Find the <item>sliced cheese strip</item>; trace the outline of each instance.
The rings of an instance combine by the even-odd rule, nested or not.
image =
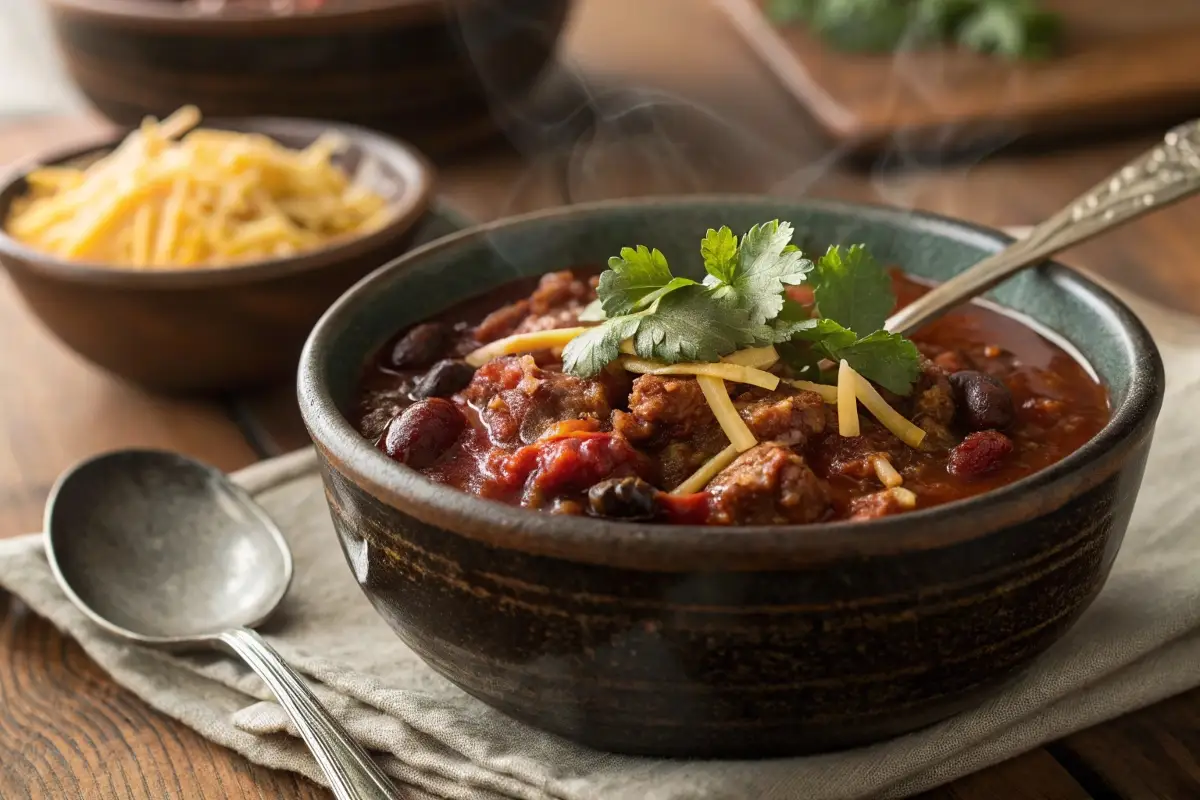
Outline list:
[[[824,401],[829,404],[836,404],[838,401],[838,388],[834,386],[825,385],[803,380],[793,380],[788,383],[794,387],[801,390],[813,392],[821,396]]]
[[[891,494],[903,508],[910,510],[916,508],[917,502],[917,496],[910,490],[900,487],[896,487],[889,490]]]
[[[731,444],[706,462],[691,475],[669,493],[675,495],[684,495],[703,491],[710,481],[730,464],[740,453],[735,445]]]
[[[585,327],[575,327],[512,335],[492,342],[468,354],[464,360],[473,367],[479,367],[500,356],[522,353],[527,353],[564,347],[569,341],[589,329]]]
[[[840,363],[838,376],[837,395],[837,405],[839,428],[840,435],[844,437],[855,437],[860,435],[860,425],[857,406],[855,372],[843,358]]]
[[[871,384],[859,374],[850,369],[854,376],[855,393],[858,399],[889,431],[906,444],[914,448],[919,447],[925,438],[926,432],[905,418],[888,404]]]
[[[872,463],[875,473],[883,485],[888,488],[892,488],[899,487],[903,482],[903,477],[894,467],[888,459],[883,455],[877,455],[872,459]]]
[[[779,355],[774,346],[769,345],[762,347],[757,347],[740,350],[723,357],[722,362],[764,370],[774,365],[779,359]]]
[[[762,370],[731,363],[692,363],[668,364],[636,358],[626,358],[621,361],[625,369],[636,374],[707,376],[736,383],[748,384],[768,390],[777,388],[780,378]]]
[[[722,379],[706,375],[698,375],[697,380],[722,430],[740,453],[753,447],[758,443],[755,437],[739,414],[730,397]]]

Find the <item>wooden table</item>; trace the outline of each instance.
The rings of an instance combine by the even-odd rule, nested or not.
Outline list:
[[[478,219],[594,197],[689,191],[765,191],[796,196],[804,193],[909,205],[996,225],[1030,224],[1058,207],[1151,143],[1153,136],[1076,146],[1056,153],[1003,155],[976,166],[865,173],[839,167],[814,134],[811,123],[709,7],[698,0],[585,0],[564,47],[567,58],[600,89],[601,121],[573,152],[521,157],[507,149],[475,154],[443,169],[442,193]],[[0,644],[0,798],[229,798],[328,797],[327,792],[294,775],[259,768],[163,716],[111,682],[75,645],[12,599],[0,594],[4,612]],[[48,487],[59,472],[77,459],[112,447],[149,446],[177,449],[231,471],[306,443],[289,386],[216,403],[157,398],[116,382],[75,357],[46,334],[22,306],[8,282],[0,283],[0,536],[37,530]],[[1059,741],[924,795],[929,798],[970,800],[1200,798],[1200,691],[1195,691]],[[1200,203],[1192,202],[1143,221],[1065,257],[1168,305],[1200,314]],[[101,124],[89,119],[41,119],[0,130],[0,165],[43,147],[95,134]],[[652,114],[637,110],[645,96],[670,97]],[[654,89],[632,97],[620,87]]]

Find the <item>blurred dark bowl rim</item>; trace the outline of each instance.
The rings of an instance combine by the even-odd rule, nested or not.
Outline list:
[[[393,21],[420,23],[449,18],[446,0],[358,0],[352,3],[334,2],[316,9],[285,13],[269,10],[269,4],[261,9],[237,5],[217,12],[201,12],[195,0],[184,2],[177,0],[42,0],[52,9],[114,23],[178,26],[190,34],[216,28],[227,29],[249,24],[282,28],[352,21],[363,22],[385,17]]]
[[[0,258],[19,259],[27,270],[71,282],[168,289],[253,283],[327,267],[336,262],[351,259],[407,234],[432,204],[437,173],[427,158],[415,147],[390,135],[355,125],[306,117],[205,117],[199,128],[260,132],[275,138],[267,129],[275,126],[281,129],[296,128],[299,135],[333,130],[346,136],[352,145],[357,145],[381,156],[400,173],[403,191],[388,202],[395,205],[389,220],[378,230],[323,248],[294,255],[224,266],[204,266],[181,268],[141,268],[66,260],[32,248],[12,238],[4,227],[11,204],[21,193],[0,200]],[[0,175],[0,199],[36,168],[68,162],[115,148],[131,131],[125,128],[112,135],[27,156]]]
[[[1025,478],[977,496],[895,516],[869,520],[769,526],[630,525],[587,517],[567,518],[490,501],[432,481],[391,460],[360,436],[338,407],[329,385],[327,360],[333,339],[373,302],[376,288],[430,255],[509,227],[551,223],[566,216],[616,210],[642,209],[651,214],[657,206],[754,203],[765,199],[803,204],[881,224],[908,225],[995,251],[1015,240],[1004,232],[945,216],[878,205],[818,199],[795,201],[759,195],[718,194],[607,200],[533,212],[490,222],[447,236],[406,253],[359,281],[328,309],[314,327],[304,347],[296,380],[302,419],[316,447],[332,465],[381,502],[396,505],[419,520],[498,547],[609,566],[684,571],[709,567],[719,558],[727,569],[760,570],[768,560],[775,570],[838,556],[875,557],[945,546],[986,536],[989,532],[1035,517],[1095,486],[1120,468],[1129,452],[1152,433],[1164,393],[1163,363],[1151,335],[1133,312],[1110,292],[1077,272],[1052,261],[1041,269],[1066,292],[1089,298],[1098,316],[1108,317],[1136,355],[1136,380],[1103,429],[1083,446],[1060,461]],[[978,524],[961,524],[963,514],[973,515]]]

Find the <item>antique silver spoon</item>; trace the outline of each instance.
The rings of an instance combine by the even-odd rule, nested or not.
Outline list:
[[[218,647],[239,656],[266,683],[290,716],[321,767],[338,800],[393,800],[398,797],[386,775],[320,704],[300,677],[252,627],[267,618],[283,598],[292,579],[292,558],[284,538],[259,506],[219,471],[177,454],[131,449],[102,455],[81,463],[62,476],[51,491],[45,519],[47,557],[61,588],[80,610],[106,631],[139,644],[174,650]]]
[[[1133,219],[1182,199],[1200,190],[1200,119],[1172,128],[1162,142],[1126,165],[1053,216],[1033,228],[1027,236],[933,289],[889,318],[884,326],[891,332],[907,334],[969,299],[988,290],[1016,272],[1042,261],[1049,256]]]

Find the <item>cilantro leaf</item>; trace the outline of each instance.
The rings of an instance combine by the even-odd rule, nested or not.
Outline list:
[[[598,297],[581,311],[577,319],[581,322],[600,322],[606,319],[606,315],[603,309],[602,303]]]
[[[822,318],[834,320],[852,331],[875,331],[881,329],[895,305],[895,297],[891,279],[884,268],[880,266],[862,244],[844,250],[836,245],[831,247],[818,262],[815,286],[815,299]]]
[[[817,354],[836,362],[844,359],[865,378],[899,395],[908,395],[920,371],[920,353],[912,342],[899,335],[880,330],[862,338],[857,337],[854,332],[829,319],[819,319],[797,333],[794,340],[811,342]]]
[[[842,357],[838,354],[843,350],[852,346],[857,340],[857,336],[852,331],[832,320],[823,318],[811,320],[809,324],[801,327],[794,335],[794,339],[810,342],[819,347],[826,356],[832,360],[837,361]]]
[[[711,295],[705,288],[693,282],[662,295],[649,307],[635,313],[611,318],[571,340],[562,353],[564,372],[581,377],[590,377],[599,373],[606,365],[619,357],[621,341],[632,338],[637,356],[669,363],[692,361],[712,362],[740,347],[755,343],[745,311],[735,306],[713,302]]]
[[[838,351],[839,357],[846,360],[855,370],[869,380],[898,395],[908,395],[920,373],[920,353],[914,344],[902,336],[881,330],[873,333]]]
[[[701,243],[701,252],[707,273],[717,280],[727,283],[732,283],[737,265],[738,251],[737,239],[729,227],[723,226],[718,230],[709,229],[705,238]]]
[[[809,329],[814,323],[808,308],[790,299],[785,296],[780,313],[769,323],[770,333],[768,337],[762,337],[774,344],[788,342],[801,331]]]
[[[658,250],[640,245],[636,248],[622,248],[619,255],[609,259],[609,269],[601,274],[598,294],[606,315],[612,317],[629,313],[639,307],[639,302],[647,295],[667,285],[673,278],[665,256]]]
[[[612,318],[600,325],[590,329],[568,342],[562,354],[564,372],[580,377],[591,377],[599,373],[611,362],[619,358],[621,342],[633,335],[642,320],[637,314]]]
[[[806,343],[791,341],[777,344],[776,349],[781,359],[791,370],[795,377],[816,382],[820,379],[820,365],[821,357],[816,348]]]
[[[754,343],[746,315],[741,309],[724,303],[713,303],[709,292],[698,284],[679,289],[661,298],[647,315],[643,316],[634,337],[634,348],[639,356],[671,363],[686,361],[714,361],[740,347]]]
[[[742,238],[737,254],[737,264],[729,281],[711,274],[705,280],[705,285],[714,288],[714,298],[731,301],[744,310],[752,323],[761,326],[778,315],[783,305],[784,286],[802,283],[814,268],[812,262],[804,258],[798,249],[788,249],[792,233],[791,224],[777,220],[752,227]]]

